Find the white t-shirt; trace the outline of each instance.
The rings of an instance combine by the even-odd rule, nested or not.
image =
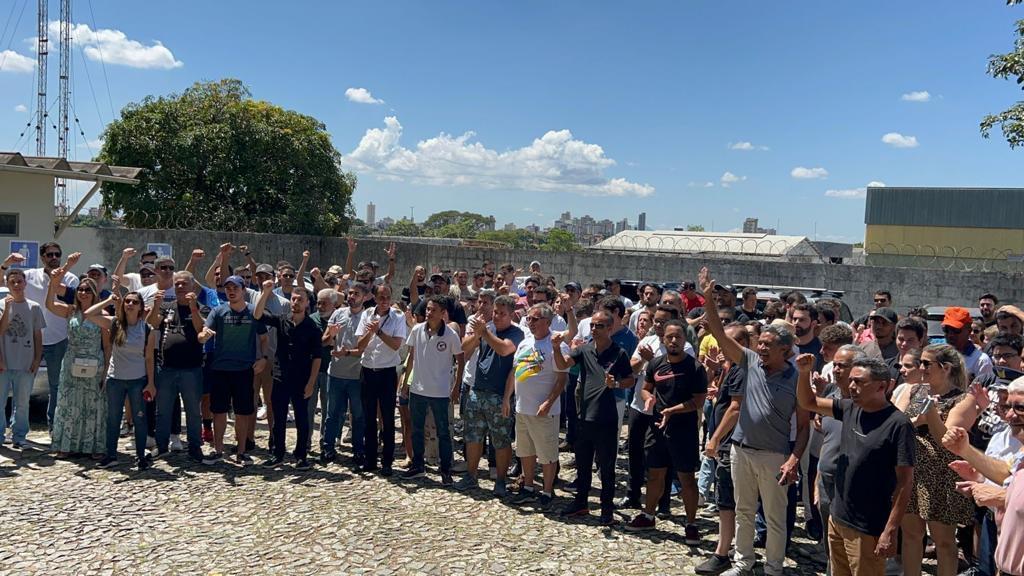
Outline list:
[[[26,298],[38,303],[42,308],[45,324],[43,331],[43,345],[49,345],[56,344],[68,338],[67,325],[67,319],[56,316],[46,308],[46,298],[50,281],[50,277],[43,268],[25,269],[26,284],[25,293]],[[78,277],[68,271],[63,278],[63,283],[72,290],[76,289],[79,283]],[[58,292],[58,298],[63,297],[63,293]]]
[[[462,383],[468,388],[473,388],[475,380],[476,369],[470,367],[475,367],[479,356],[480,347],[477,345],[472,354],[466,361],[466,365],[467,369],[464,370]],[[473,336],[474,332],[471,325],[467,325],[465,337]],[[496,330],[493,322],[487,322],[487,329],[492,333]]]
[[[536,340],[532,333],[526,331],[526,336],[517,348],[514,357],[513,375],[515,388],[516,412],[526,415],[536,415],[541,405],[555,387],[558,374],[567,372],[557,368],[555,364],[550,334],[542,340]],[[552,416],[560,414],[560,403],[554,401],[547,415]],[[566,357],[570,352],[569,347],[563,342],[560,348]]]
[[[402,313],[390,307],[386,316],[378,316],[374,309],[364,311],[356,335],[357,339],[367,333],[367,326],[374,320],[381,320],[379,332],[391,337],[405,339],[408,333],[405,317]],[[401,358],[397,349],[393,349],[375,335],[368,344],[361,358],[361,366],[372,369],[380,369],[398,366],[401,362]]]
[[[160,290],[157,283],[155,283],[148,286],[144,286],[138,289],[137,291],[147,309],[152,307],[155,297],[157,291]],[[164,290],[163,303],[176,302],[176,295],[173,285]]]
[[[140,274],[136,272],[125,273],[122,278],[122,282],[126,282],[126,286],[129,291],[139,292],[143,287]]]
[[[446,398],[451,393],[453,358],[462,353],[459,334],[443,323],[437,334],[430,334],[427,330],[427,323],[423,322],[412,327],[405,342],[414,358],[413,371],[410,377],[410,392],[432,398]]]
[[[642,346],[647,345],[653,352],[653,357],[664,356],[667,352],[660,338],[657,334],[652,333],[645,337],[639,342],[636,350],[631,359],[641,360],[642,358],[639,351]],[[647,365],[646,361],[640,368],[637,375],[637,388],[633,396],[631,407],[639,412],[649,415],[653,415],[653,410],[649,411],[644,410],[644,404],[639,389],[645,381],[644,375]],[[686,342],[684,348],[685,353],[696,359],[696,354],[694,349],[690,343]]]
[[[990,357],[978,347],[974,347],[974,351],[968,356],[964,356],[964,359],[967,371],[971,378],[976,378],[983,375],[987,375],[992,373],[992,362]]]

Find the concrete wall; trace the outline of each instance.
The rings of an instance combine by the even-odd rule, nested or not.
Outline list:
[[[677,281],[681,279],[695,279],[701,266],[708,265],[719,282],[827,288],[846,291],[845,301],[856,315],[870,309],[873,290],[885,288],[893,292],[895,305],[901,313],[911,306],[928,304],[976,306],[978,294],[993,292],[1006,302],[1024,302],[1024,273],[990,273],[886,267],[791,263],[771,261],[710,259],[690,257],[587,252],[557,253],[443,246],[404,242],[399,244],[397,254],[397,283],[404,286],[415,264],[438,265],[444,268],[474,270],[487,258],[500,264],[510,262],[524,269],[532,259],[540,261],[545,272],[552,274],[561,282],[573,279],[585,283],[615,277],[627,280]],[[343,238],[189,231],[69,228],[61,239],[65,254],[78,250],[84,252],[78,272],[95,261],[113,267],[125,246],[143,248],[147,242],[172,243],[176,260],[182,267],[194,247],[205,249],[207,257],[200,266],[202,277],[221,243],[247,244],[258,261],[274,263],[282,258],[298,265],[304,249],[311,250],[311,265],[325,266],[344,262],[348,250]],[[356,260],[373,259],[386,266],[386,239],[360,239]]]
[[[9,240],[23,240],[36,241],[41,244],[52,239],[54,230],[54,178],[50,176],[0,171],[0,212],[19,214],[19,235],[0,237],[1,249],[7,250]]]

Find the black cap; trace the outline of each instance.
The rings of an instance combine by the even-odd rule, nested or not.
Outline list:
[[[717,291],[725,291],[729,292],[734,295],[736,294],[736,290],[734,286],[728,284],[724,285],[720,284],[716,284],[714,288]]]
[[[898,323],[898,315],[892,308],[886,307],[882,307],[874,310],[870,313],[869,318],[879,317],[893,324]]]
[[[567,290],[572,290],[576,292],[582,292],[582,286],[577,282],[573,281],[565,284],[563,288]]]

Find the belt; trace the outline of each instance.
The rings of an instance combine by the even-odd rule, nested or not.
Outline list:
[[[749,445],[745,443],[742,442],[736,445],[740,447],[741,448],[756,451],[763,451],[763,449]]]

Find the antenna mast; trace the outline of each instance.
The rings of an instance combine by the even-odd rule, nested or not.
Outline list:
[[[71,84],[70,80],[71,66],[71,0],[60,0],[60,32],[59,51],[60,55],[59,84],[58,157],[68,160],[69,132],[69,115]],[[60,216],[66,215],[68,208],[66,180],[59,177],[56,181],[57,191],[57,204]]]
[[[38,0],[37,63],[38,85],[37,97],[36,150],[36,156],[46,156],[46,150],[47,94],[48,20],[48,0]]]

